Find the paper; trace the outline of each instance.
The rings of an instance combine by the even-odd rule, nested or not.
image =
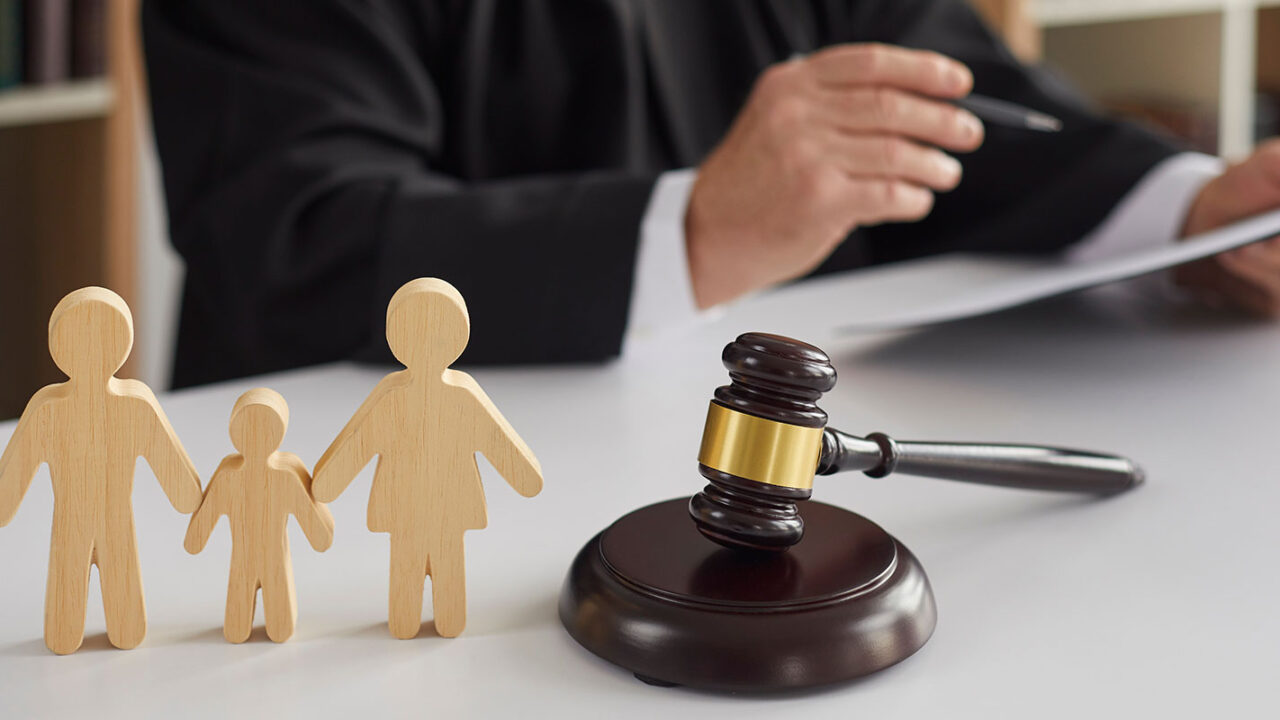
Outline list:
[[[860,332],[934,324],[993,312],[1041,299],[1155,272],[1280,235],[1280,211],[1274,211],[1172,244],[1107,258],[1073,262],[1060,257],[1027,258],[955,255],[910,262],[863,272],[841,280],[854,295],[857,317],[838,328],[844,332]]]

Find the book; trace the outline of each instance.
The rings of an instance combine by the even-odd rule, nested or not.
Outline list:
[[[0,89],[13,86],[22,82],[22,0],[0,0]]]
[[[70,0],[28,0],[25,4],[25,49],[24,80],[30,84],[45,84],[66,80],[70,74]]]
[[[76,78],[97,77],[105,74],[106,59],[105,0],[73,0],[71,12],[71,37],[70,41],[71,59],[70,75]]]

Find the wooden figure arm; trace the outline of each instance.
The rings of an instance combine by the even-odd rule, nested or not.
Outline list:
[[[192,513],[200,506],[202,499],[202,489],[198,473],[154,395],[145,385],[138,381],[124,380],[118,382],[123,388],[123,394],[128,394],[143,403],[136,409],[135,427],[144,430],[145,436],[141,441],[141,454],[146,460],[173,507],[181,513]]]
[[[40,439],[37,430],[39,424],[35,418],[41,411],[42,391],[33,397],[20,419],[8,444],[0,458],[0,527],[4,527],[12,520],[42,461]]]
[[[315,465],[314,479],[310,489],[315,499],[325,503],[334,501],[376,454],[372,440],[371,423],[374,419],[378,404],[397,382],[398,372],[383,378],[340,432]]]
[[[184,541],[184,547],[189,554],[197,554],[203,550],[220,516],[224,514],[227,506],[223,501],[223,479],[225,470],[239,457],[234,455],[223,459],[209,482],[200,505],[191,518]]]
[[[279,453],[282,459],[299,481],[290,485],[290,509],[314,550],[323,552],[331,546],[334,534],[334,518],[326,505],[315,500],[311,494],[312,479],[303,461],[297,456],[291,453]]]
[[[524,497],[536,496],[542,490],[543,480],[539,462],[534,454],[475,381],[463,373],[451,371],[451,373],[462,376],[466,380],[450,379],[469,388],[476,403],[474,410],[479,444],[478,448],[511,487]]]

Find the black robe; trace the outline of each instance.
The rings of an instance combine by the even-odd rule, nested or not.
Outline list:
[[[590,361],[618,354],[627,319],[640,221],[657,175],[669,169],[696,166],[723,135],[764,67],[800,52],[835,43],[875,41],[933,49],[964,61],[974,70],[976,90],[1058,115],[1067,129],[1055,135],[989,127],[982,149],[962,158],[965,179],[921,222],[859,229],[821,266],[820,273],[953,250],[1048,252],[1062,248],[1089,231],[1146,170],[1175,151],[1168,143],[1130,126],[1099,118],[1044,73],[1021,66],[960,0],[149,0],[142,15],[154,124],[166,191],[171,238],[188,265],[174,380],[180,386],[350,357],[389,358],[383,333],[385,307],[392,293],[409,278],[436,275],[456,285],[468,302],[474,331],[464,363]]]

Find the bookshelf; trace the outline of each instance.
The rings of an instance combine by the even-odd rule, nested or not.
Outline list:
[[[141,84],[137,15],[138,0],[107,0],[104,19],[106,68],[105,77],[0,89],[0,379],[0,418],[16,417],[35,388],[62,377],[48,356],[46,330],[49,312],[64,293],[89,284],[109,286],[135,305],[136,279],[137,134]]]
[[[94,78],[42,86],[20,87],[0,91],[0,129],[34,124],[58,122],[87,118],[103,118],[111,111],[114,99],[113,86],[106,78]]]
[[[1267,39],[1280,41],[1280,32],[1266,32],[1280,14],[1280,0],[1031,0],[1031,15],[1043,30],[1045,59],[1094,97],[1110,99],[1127,95],[1140,99],[1159,99],[1192,108],[1199,107],[1210,122],[1216,124],[1216,152],[1233,159],[1247,154],[1255,142],[1257,111],[1256,103],[1260,75],[1271,76]]]
[[[1267,3],[1256,0],[1036,0],[1034,7],[1034,15],[1042,27],[1053,27],[1058,26],[1172,17],[1186,15],[1221,12],[1229,8],[1261,5]]]

